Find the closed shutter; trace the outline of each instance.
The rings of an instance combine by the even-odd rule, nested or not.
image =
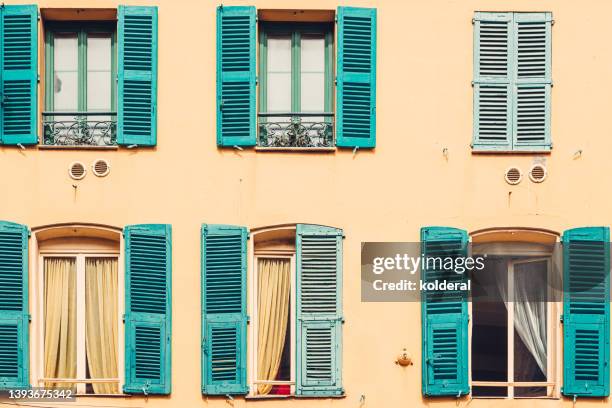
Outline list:
[[[252,6],[218,6],[217,11],[217,145],[222,146],[254,146],[256,142],[256,102],[255,98],[256,90],[256,45],[255,41],[256,25],[256,9]]]
[[[337,96],[337,147],[348,147],[374,148],[376,144],[376,42],[377,12],[375,8],[338,7]]]
[[[343,395],[341,368],[342,354],[342,230],[329,227],[304,224],[298,224],[296,241],[297,263],[297,335],[296,356],[297,360],[296,377],[296,392],[299,395],[318,396]]]
[[[156,6],[119,6],[118,11],[118,129],[117,143],[121,145],[155,146],[157,137],[157,31],[158,12]]]
[[[563,238],[564,296],[563,315],[564,351],[564,375],[562,393],[568,396],[579,396],[602,397],[609,395],[610,315],[610,292],[609,281],[610,261],[609,242],[610,236],[608,227],[585,227],[565,231]]]
[[[422,319],[422,393],[427,396],[455,396],[464,395],[470,392],[468,381],[468,326],[467,291],[429,291],[421,293]],[[439,263],[433,262],[428,263],[427,258],[449,258],[467,257],[468,234],[463,230],[445,227],[426,227],[421,229],[421,246],[422,262],[421,279],[426,282],[443,281],[460,283],[468,281],[465,273],[457,273],[453,270],[442,270]]]
[[[29,328],[28,295],[28,240],[29,232],[26,226],[3,221],[0,221],[0,390],[29,387],[29,342],[28,338]]]
[[[127,225],[124,230],[125,248],[126,301],[125,326],[125,379],[124,392],[139,394],[169,394],[171,390],[171,277],[172,273],[171,240],[171,226],[163,224]]]
[[[248,235],[246,228],[242,227],[222,225],[202,225],[202,393],[210,395],[246,394],[248,390],[246,379],[246,332],[247,328],[246,301],[246,258],[247,254],[246,243]]]
[[[38,56],[38,28],[37,24],[38,12],[36,5],[3,5],[0,10],[1,20],[0,29],[2,33],[0,60],[2,66],[0,104],[1,111],[0,142],[5,145],[34,144],[38,143],[37,130],[37,122]]]

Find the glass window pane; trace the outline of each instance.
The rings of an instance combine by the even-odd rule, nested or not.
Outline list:
[[[267,42],[267,112],[291,112],[291,35],[269,35]]]
[[[301,112],[321,112],[325,111],[325,39],[323,35],[303,34],[301,40],[300,56],[301,64]]]
[[[87,111],[111,111],[111,86],[112,82],[111,73],[111,34],[89,34],[87,40]]]
[[[74,111],[78,110],[78,42],[76,33],[57,33],[54,37],[54,49],[53,53],[54,75],[54,111]]]

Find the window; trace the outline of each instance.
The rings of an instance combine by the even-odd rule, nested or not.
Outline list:
[[[552,18],[551,13],[511,13],[479,12],[475,14],[474,43],[474,118],[473,147],[474,151],[547,151],[551,150],[550,123],[551,95],[551,30]]]
[[[116,73],[116,27],[115,23],[93,22],[76,23],[47,22],[46,26],[45,45],[45,110],[43,114],[44,144],[51,145],[79,145],[110,146],[116,144],[116,122],[117,100]]]
[[[259,145],[269,147],[333,147],[332,99],[333,93],[333,26],[329,24],[317,24],[297,23],[287,24],[263,22],[260,26],[259,42],[260,46],[259,70],[260,74],[259,127]]]

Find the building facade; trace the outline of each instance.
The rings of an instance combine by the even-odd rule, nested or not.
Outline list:
[[[602,183],[610,170],[609,75],[612,59],[606,16],[612,5],[600,0],[523,2],[519,1],[287,1],[267,0],[210,2],[161,0],[145,2],[42,0],[32,6],[10,1],[2,9],[2,110],[0,157],[0,292],[0,386],[5,389],[70,386],[79,394],[75,406],[160,407],[329,406],[333,407],[444,406],[593,406],[609,403],[609,250],[591,247],[609,241],[610,195]],[[545,275],[555,257],[549,247],[557,242],[587,244],[589,266],[570,266],[577,258],[568,252],[562,260],[569,283],[580,272],[606,275],[599,289],[608,300],[548,302],[531,336],[518,330],[521,310],[499,307],[486,311],[459,299],[457,312],[446,310],[442,326],[420,302],[362,302],[362,242],[407,242],[512,243],[495,254],[514,275],[533,260]],[[433,349],[434,335],[439,328],[453,332],[449,349]],[[404,352],[412,364],[396,364]],[[522,318],[534,323],[536,311]],[[520,355],[532,365],[523,370]]]

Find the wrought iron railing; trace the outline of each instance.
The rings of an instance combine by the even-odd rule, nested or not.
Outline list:
[[[43,112],[43,145],[68,146],[116,146],[116,112]]]
[[[334,114],[327,112],[309,113],[301,112],[284,112],[280,113],[258,113],[259,122],[258,127],[258,145],[262,147],[309,147],[313,148],[322,147],[333,147],[335,142],[333,133],[334,125]]]

